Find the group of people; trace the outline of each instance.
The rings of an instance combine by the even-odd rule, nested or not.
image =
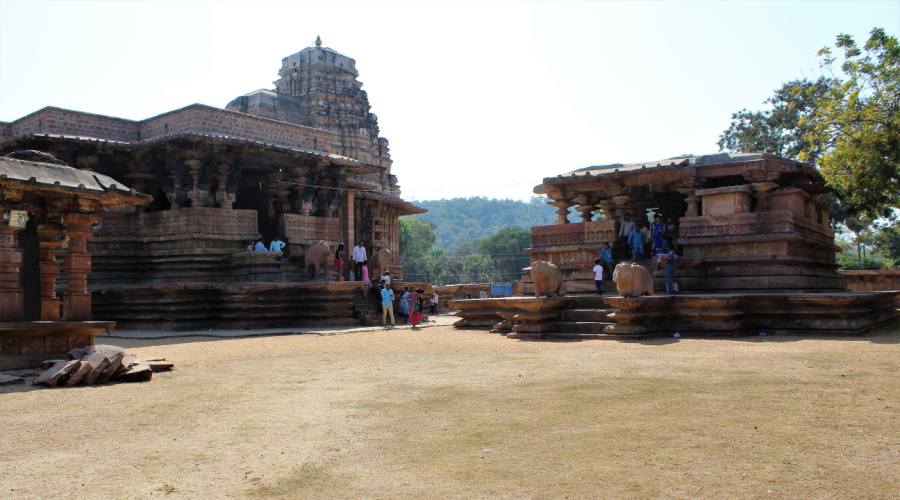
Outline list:
[[[404,286],[399,301],[399,305],[400,313],[403,317],[404,324],[411,324],[415,330],[417,325],[425,319],[422,313],[424,306],[424,289],[417,290],[413,287]],[[381,298],[381,302],[383,314],[382,318],[383,326],[388,326],[387,321],[389,316],[392,328],[396,323],[394,318],[393,303],[395,299],[395,295],[390,286],[390,282],[382,279],[378,287],[378,291]],[[437,314],[438,301],[439,299],[438,294],[435,290],[430,299],[430,310],[431,314]]]
[[[669,217],[665,223],[661,215],[654,215],[654,221],[649,228],[644,223],[631,221],[631,214],[626,214],[619,232],[620,241],[631,251],[632,262],[636,262],[639,256],[643,259],[645,255],[645,249],[654,256],[658,257],[664,255],[666,275],[667,293],[672,294],[678,291],[672,277],[678,257],[674,247],[675,226],[673,220]],[[602,283],[603,279],[612,280],[614,261],[609,243],[604,243],[600,257],[594,260],[593,272],[598,295],[602,295]]]
[[[637,261],[639,256],[642,260],[648,254],[656,256],[667,251],[667,246],[674,241],[675,225],[672,218],[668,218],[665,223],[661,215],[654,215],[654,222],[648,226],[640,221],[636,222],[631,220],[631,214],[625,214],[619,233],[619,240],[631,251],[632,261]]]
[[[251,239],[248,245],[247,250],[264,252],[279,252],[283,251],[285,244],[277,235],[271,242],[268,248],[266,246],[264,242],[263,238],[258,238],[254,243]]]

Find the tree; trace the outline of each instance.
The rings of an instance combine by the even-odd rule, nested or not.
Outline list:
[[[873,235],[872,239],[875,249],[889,261],[889,266],[895,269],[900,269],[900,225],[892,224],[883,228]]]
[[[489,257],[479,254],[472,254],[465,257],[463,268],[464,275],[470,283],[485,283],[491,281],[491,276],[493,269],[492,263]]]
[[[424,260],[428,251],[432,248],[436,239],[434,223],[416,218],[399,218],[399,236],[400,262],[404,269],[404,275],[412,280],[421,279],[425,271],[426,264]]]
[[[844,61],[840,69],[846,76],[845,80],[835,78],[824,94],[815,95],[817,106],[813,114],[800,120],[799,125],[810,129],[806,136],[813,146],[801,153],[801,160],[815,160],[814,154],[821,149],[816,162],[829,186],[840,199],[850,214],[875,218],[888,215],[893,207],[900,207],[900,47],[896,38],[885,34],[883,29],[875,28],[862,51],[848,34],[838,35],[836,46],[844,50]],[[836,59],[829,48],[825,47],[818,53],[822,58],[822,67],[830,70]]]
[[[490,257],[493,262],[495,271],[494,276],[499,281],[515,281],[521,279],[521,270],[530,263],[530,257],[523,253],[523,249],[531,245],[531,231],[515,226],[502,228],[495,234],[482,240],[479,249],[480,253]]]
[[[763,103],[773,106],[771,110],[751,112],[745,109],[733,114],[731,126],[722,133],[717,144],[721,150],[744,152],[766,152],[792,159],[798,159],[805,150],[808,156],[806,160],[814,163],[821,151],[806,137],[810,131],[806,121],[816,110],[818,100],[834,82],[829,78],[821,77],[813,82],[807,79],[791,81],[785,84]]]

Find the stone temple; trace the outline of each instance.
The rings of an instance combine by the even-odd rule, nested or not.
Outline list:
[[[829,192],[822,177],[811,165],[768,154],[718,154],[699,156],[690,155],[651,162],[587,167],[544,179],[533,191],[547,196],[559,217],[554,225],[532,227],[531,262],[553,262],[562,274],[566,296],[546,299],[526,298],[457,300],[461,318],[457,326],[492,326],[499,331],[508,331],[513,338],[547,337],[600,338],[609,337],[628,338],[667,333],[692,334],[858,334],[900,316],[900,291],[851,292],[835,258],[834,230],[829,226],[829,211],[820,196]],[[591,266],[607,243],[618,261],[631,260],[620,232],[627,214],[646,225],[650,213],[672,220],[672,241],[685,261],[673,273],[680,292],[667,295],[663,270],[656,268],[653,277],[655,295],[634,297],[617,296],[616,284],[606,283],[605,296],[597,296]],[[572,209],[580,213],[580,222],[570,223],[567,217]],[[654,263],[648,258],[640,263],[654,271]],[[533,292],[534,286],[523,280],[525,293]]]
[[[402,199],[392,167],[388,140],[379,136],[378,118],[372,112],[354,60],[320,44],[315,45],[283,59],[275,90],[259,90],[236,98],[223,109],[196,104],[138,121],[49,107],[8,123],[0,122],[0,155],[18,150],[36,150],[48,153],[69,165],[114,178],[153,199],[146,205],[105,210],[87,245],[94,261],[87,285],[93,295],[93,317],[138,324],[151,323],[171,328],[225,322],[232,324],[260,322],[297,324],[309,319],[340,324],[356,324],[366,315],[360,284],[348,281],[350,249],[361,240],[370,255],[383,248],[392,251],[391,273],[400,277],[398,217],[425,212]],[[316,282],[308,277],[304,267],[305,251],[322,240],[333,249],[342,242],[346,247],[343,275]],[[267,242],[278,236],[287,244],[283,252],[249,252],[248,244],[261,237]]]

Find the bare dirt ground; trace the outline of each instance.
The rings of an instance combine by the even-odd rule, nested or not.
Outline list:
[[[900,485],[900,323],[860,338],[757,337],[732,339],[660,339],[643,342],[526,342],[480,331],[440,328],[228,339],[180,338],[114,341],[140,356],[163,356],[176,363],[176,370],[147,383],[52,389],[20,385],[0,387],[0,498],[611,498],[898,498]]]

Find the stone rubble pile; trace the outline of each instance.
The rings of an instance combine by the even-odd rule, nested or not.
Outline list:
[[[174,364],[162,358],[143,360],[132,354],[127,354],[122,347],[107,345],[97,345],[74,349],[68,354],[69,360],[53,360],[44,362],[42,366],[45,370],[32,383],[51,387],[98,384],[106,383],[110,381],[125,382],[135,382],[150,381],[154,372],[167,371],[174,368]]]

